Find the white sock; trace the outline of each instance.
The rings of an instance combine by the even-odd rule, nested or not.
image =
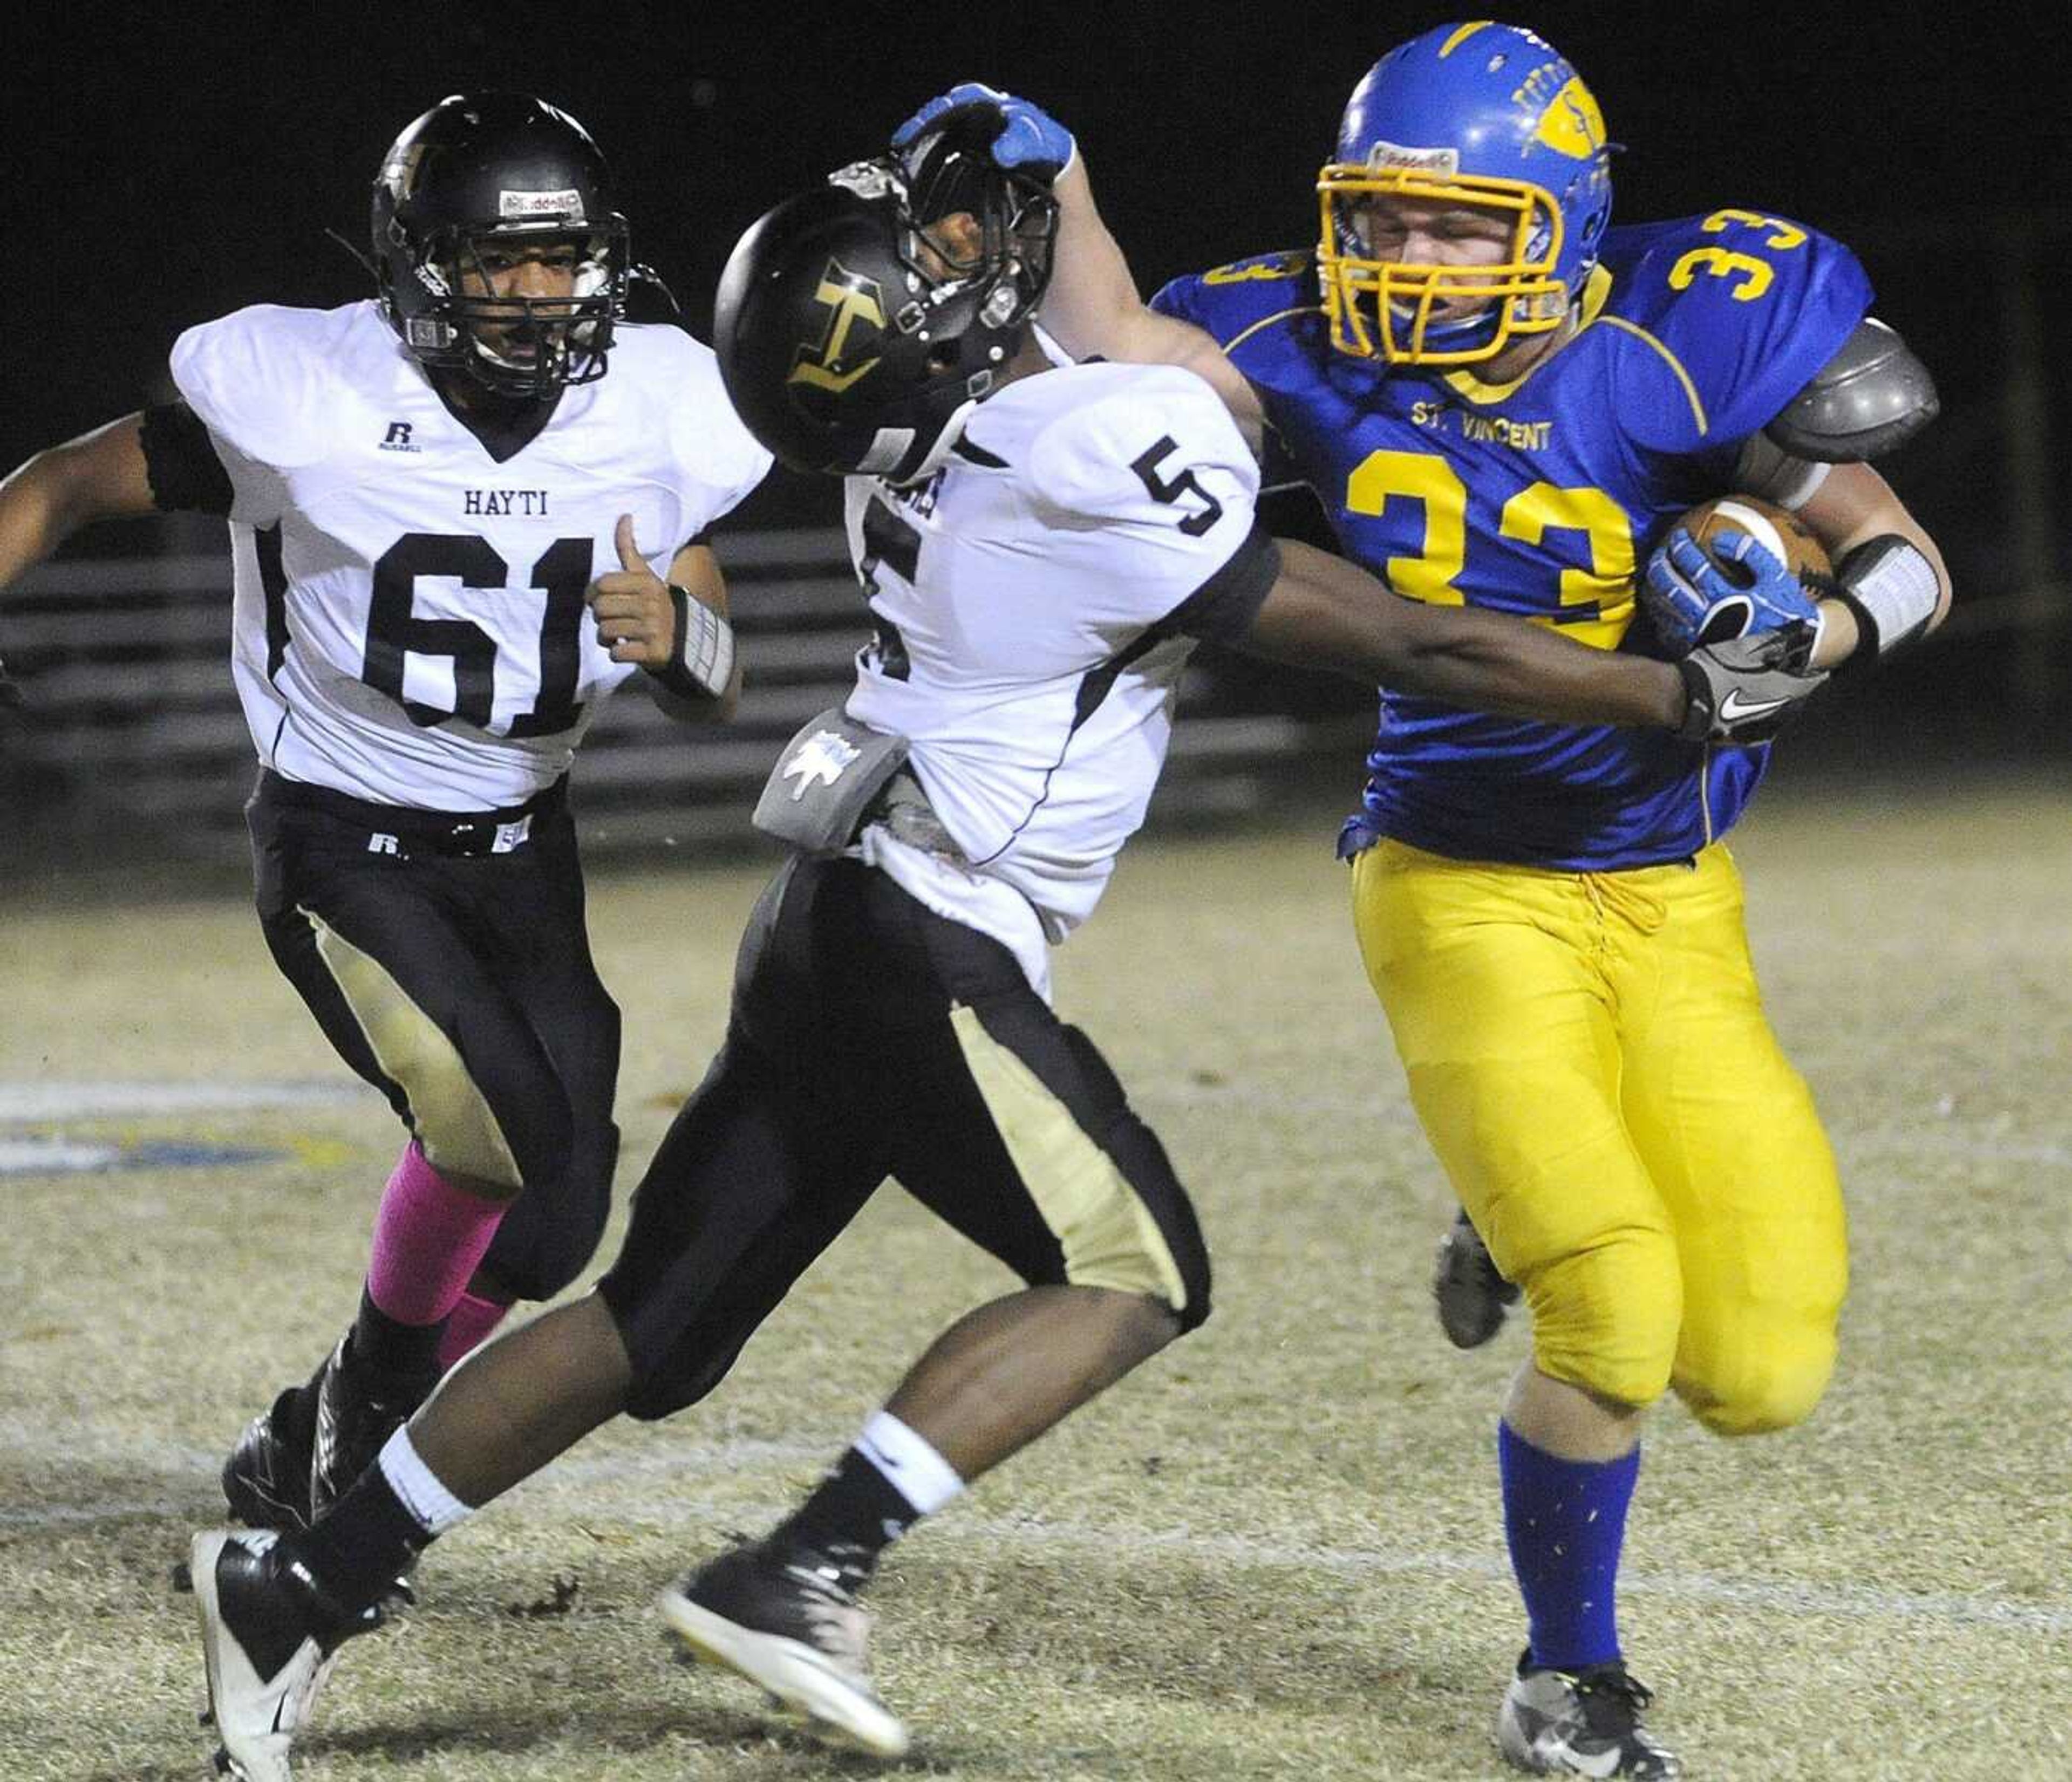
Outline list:
[[[430,1536],[440,1535],[473,1513],[436,1476],[415,1450],[405,1426],[398,1427],[380,1451],[377,1463],[385,1480],[406,1510]]]
[[[929,1515],[954,1499],[965,1488],[963,1480],[939,1451],[922,1436],[886,1411],[880,1410],[870,1418],[855,1445],[857,1450],[912,1506],[918,1516]]]

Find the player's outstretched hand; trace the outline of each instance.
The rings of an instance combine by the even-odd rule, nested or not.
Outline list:
[[[994,163],[1004,170],[1023,173],[1047,183],[1054,182],[1070,162],[1076,150],[1072,134],[1033,102],[977,82],[964,82],[927,102],[894,131],[890,146],[901,154],[923,138],[948,130],[968,130],[974,146],[987,148]]]
[[[1827,678],[1826,672],[1811,668],[1809,662],[1818,630],[1811,622],[1797,622],[1774,629],[1755,632],[1700,647],[1678,662],[1689,699],[1685,719],[1678,733],[1688,741],[1749,745],[1769,741]]]
[[[1645,571],[1645,598],[1657,631],[1672,656],[1681,656],[1695,648],[1802,621],[1818,625],[1818,606],[1790,569],[1779,558],[1747,532],[1724,527],[1713,536],[1710,551],[1683,526],[1673,529],[1650,558]]]
[[[620,515],[614,535],[621,567],[597,577],[585,594],[592,610],[601,642],[608,647],[612,660],[665,669],[676,660],[676,630],[675,606],[669,585],[656,574],[636,548],[631,515]]]

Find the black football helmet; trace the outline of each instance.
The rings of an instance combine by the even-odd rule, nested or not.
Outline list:
[[[593,140],[576,121],[555,107],[523,94],[486,92],[448,96],[405,129],[387,153],[372,187],[372,253],[383,311],[410,353],[427,369],[460,370],[500,394],[536,399],[603,376],[615,322],[623,314],[631,265],[627,224],[611,207],[607,166]],[[560,302],[465,294],[462,280],[471,273],[487,289],[484,255],[516,240],[566,240],[578,253],[574,297]],[[477,331],[486,325],[492,334],[528,349],[524,357],[497,351]]]
[[[903,158],[857,162],[765,214],[738,242],[722,277],[716,301],[715,347],[724,381],[737,412],[763,444],[793,469],[913,482],[932,472],[953,445],[971,409],[992,391],[1001,370],[1022,343],[1049,279],[1058,209],[1047,188],[993,167],[983,154],[935,142]],[[930,228],[955,211],[976,221],[973,245]]]

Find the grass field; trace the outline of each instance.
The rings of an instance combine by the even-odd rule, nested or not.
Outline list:
[[[1219,1265],[1217,1317],[910,1540],[877,1591],[880,1683],[918,1735],[910,1773],[973,1779],[1494,1777],[1488,1722],[1521,1637],[1493,1488],[1494,1407],[1523,1336],[1459,1357],[1431,1323],[1424,1277],[1449,1200],[1411,1121],[1380,1018],[1359,976],[1326,820],[1145,845],[1126,860],[1106,906],[1059,960],[1060,1007],[1099,1038],[1198,1194]],[[1739,843],[1773,1016],[1820,1097],[1853,1197],[1855,1284],[1835,1389],[1809,1429],[1737,1447],[1705,1439],[1671,1406],[1650,1435],[1623,1588],[1628,1649],[1695,1778],[2072,1776],[2072,795],[2006,782],[1821,803],[1786,789]],[[240,896],[66,905],[30,888],[0,908],[0,1777],[145,1782],[208,1774],[191,1603],[168,1584],[191,1529],[216,1519],[216,1466],[245,1416],[322,1353],[353,1306],[373,1199],[398,1142],[384,1108],[349,1082],[269,964]],[[418,1612],[347,1653],[298,1767],[314,1781],[796,1779],[866,1770],[768,1726],[745,1685],[672,1665],[647,1603],[671,1571],[767,1517],[841,1446],[925,1336],[1004,1279],[890,1189],[803,1284],[713,1402],[668,1426],[608,1428],[430,1554]],[[595,877],[592,914],[602,968],[627,1014],[621,1111],[631,1180],[719,1035],[734,937],[761,871],[712,867]],[[134,1086],[316,1085],[324,1098],[244,1108],[146,1105]],[[30,1165],[60,1139],[126,1165],[84,1174]],[[259,1157],[216,1164],[153,1146],[250,1148]]]

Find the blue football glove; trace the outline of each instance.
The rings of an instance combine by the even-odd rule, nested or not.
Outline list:
[[[1803,621],[1819,628],[1818,605],[1786,565],[1747,532],[1723,527],[1714,536],[1710,554],[1680,525],[1671,532],[1646,563],[1642,594],[1659,635],[1674,658],[1712,643]]]
[[[902,154],[925,136],[953,129],[971,129],[980,144],[988,144],[993,164],[1004,170],[1022,173],[1048,184],[1061,174],[1076,151],[1073,135],[1032,102],[976,82],[964,82],[926,103],[892,134],[890,146]]]

